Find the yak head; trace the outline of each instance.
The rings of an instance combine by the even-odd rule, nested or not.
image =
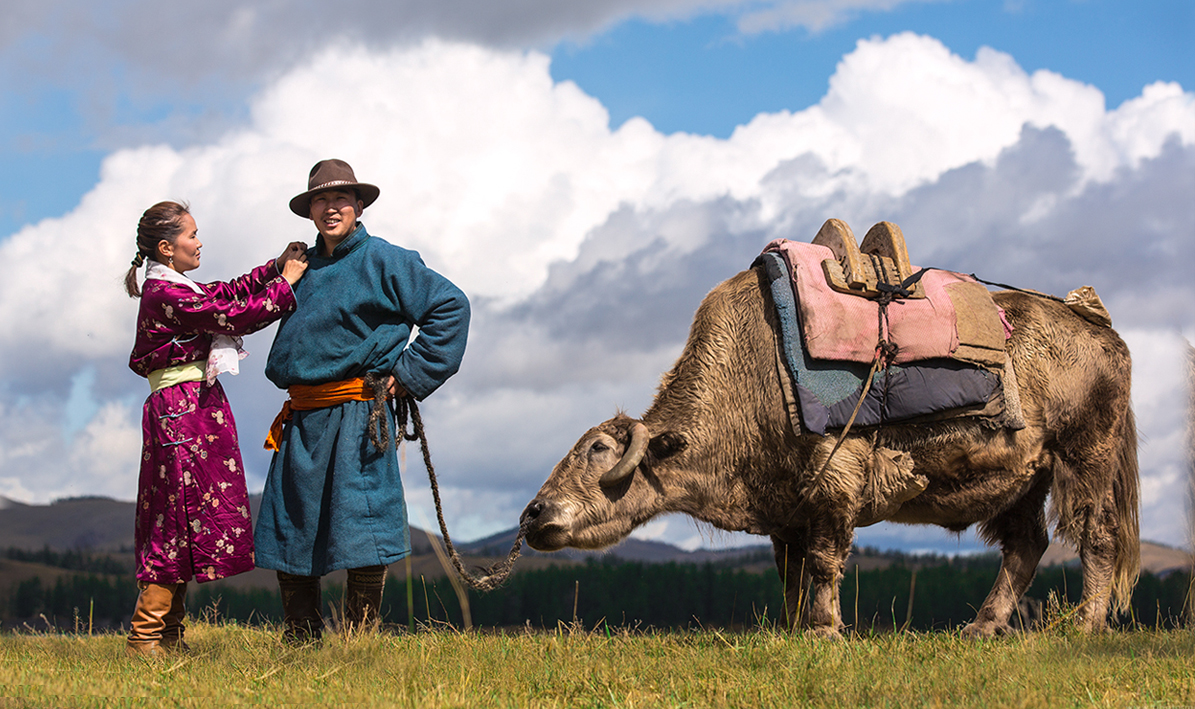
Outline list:
[[[586,432],[556,466],[536,496],[522,512],[521,522],[529,546],[540,551],[553,551],[563,548],[600,549],[621,541],[636,527],[660,513],[666,503],[655,465],[684,448],[684,439],[676,433],[663,433],[653,437],[646,424],[621,414]]]

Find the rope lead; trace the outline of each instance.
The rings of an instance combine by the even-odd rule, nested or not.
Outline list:
[[[395,415],[399,435],[404,439],[410,441],[419,441],[424,463],[427,470],[435,504],[437,518],[444,542],[455,570],[468,585],[478,591],[489,591],[499,587],[505,582],[520,554],[525,531],[522,521],[512,549],[506,558],[483,570],[483,576],[474,576],[467,571],[450,538],[442,510],[441,500],[436,476],[431,458],[420,412],[414,399],[408,396],[397,399]],[[408,417],[411,422],[413,430],[408,434],[407,427]]]

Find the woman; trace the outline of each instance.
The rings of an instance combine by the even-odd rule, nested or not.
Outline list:
[[[186,584],[193,577],[201,583],[254,569],[253,538],[246,486],[234,419],[217,374],[238,371],[240,336],[259,330],[297,305],[291,287],[306,270],[305,245],[295,242],[279,257],[228,283],[196,284],[183,274],[200,266],[201,243],[187,205],[163,201],[144,212],[137,229],[137,253],[124,281],[129,296],[141,298],[130,368],[149,379],[151,390],[143,409],[143,439],[135,531],[136,574],[140,591],[126,648],[129,655],[188,649],[183,640]],[[143,293],[137,289],[136,268],[147,262]]]

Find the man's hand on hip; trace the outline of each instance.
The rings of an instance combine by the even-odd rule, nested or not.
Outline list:
[[[388,395],[391,399],[398,399],[408,396],[408,392],[404,388],[393,375],[388,377],[386,384]]]

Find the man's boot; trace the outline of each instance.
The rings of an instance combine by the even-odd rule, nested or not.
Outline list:
[[[380,621],[380,606],[385,582],[386,566],[377,565],[347,570],[345,620],[350,630],[367,629],[376,629]]]
[[[174,589],[170,609],[164,619],[161,644],[163,648],[175,652],[189,652],[191,648],[184,641],[185,626],[183,622],[186,614],[185,608],[186,582],[176,584]]]
[[[321,600],[320,577],[295,575],[279,571],[277,573],[284,614],[283,622],[284,626],[283,640],[291,644],[319,643],[324,625],[320,614]]]
[[[166,626],[165,617],[170,613],[176,584],[158,584],[139,582],[140,591],[131,621],[131,627],[126,646],[126,655],[160,656],[167,649],[162,646],[163,632]]]

